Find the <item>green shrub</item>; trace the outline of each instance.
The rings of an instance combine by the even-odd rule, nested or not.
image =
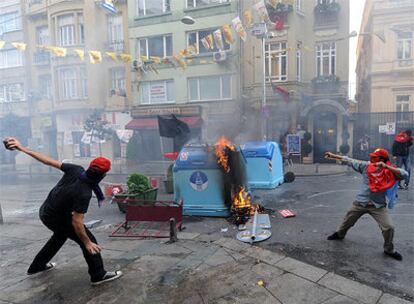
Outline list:
[[[131,174],[130,174],[127,181],[128,193],[129,194],[141,194],[151,189],[150,183],[149,182],[148,177],[140,173],[133,173]]]

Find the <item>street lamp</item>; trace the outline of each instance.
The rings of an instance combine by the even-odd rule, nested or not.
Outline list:
[[[371,36],[373,35],[377,37],[384,43],[386,43],[385,35],[384,31],[372,32],[362,32],[358,34],[358,32],[354,30],[346,37],[340,38],[336,40],[338,41],[343,40],[360,36]]]
[[[188,16],[184,16],[181,20],[181,22],[187,25],[193,25],[195,22],[194,18],[191,18],[193,17],[186,15]]]
[[[263,74],[263,87],[262,108],[262,112],[264,116],[264,118],[262,121],[262,131],[263,139],[266,140],[267,138],[267,115],[268,115],[266,107],[267,100],[266,99],[266,71],[265,44],[265,40],[268,32],[267,30],[267,26],[265,22],[261,22],[263,23],[258,23],[253,25],[252,34],[257,37],[255,38],[261,39],[262,45],[262,52]]]

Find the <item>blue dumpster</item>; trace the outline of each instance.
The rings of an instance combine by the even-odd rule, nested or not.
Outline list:
[[[274,142],[269,142],[248,142],[241,146],[242,151],[246,160],[247,181],[249,188],[256,189],[273,189],[284,182],[283,165],[282,156],[278,144]]]
[[[223,173],[217,162],[213,148],[205,145],[191,145],[183,147],[177,159],[173,168],[174,193],[174,197],[176,201],[183,199],[183,214],[197,216],[210,216],[223,217],[229,215],[229,207],[225,205]]]

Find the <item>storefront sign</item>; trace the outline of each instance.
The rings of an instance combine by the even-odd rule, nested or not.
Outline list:
[[[172,114],[184,116],[194,116],[201,115],[201,108],[198,106],[182,106],[184,107],[175,106],[175,107],[149,108],[139,107],[132,110],[132,116],[135,118],[149,117],[153,117],[159,115],[165,115]]]

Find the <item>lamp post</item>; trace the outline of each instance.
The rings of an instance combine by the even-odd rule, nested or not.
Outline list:
[[[266,48],[265,50],[266,44],[267,26],[265,22],[261,22],[263,23],[258,23],[253,25],[252,33],[256,38],[261,39],[262,45],[262,60],[263,68],[262,72],[263,80],[262,105],[261,112],[263,116],[261,127],[261,134],[263,139],[266,140],[267,138],[267,121],[268,115],[267,111],[266,88]]]

